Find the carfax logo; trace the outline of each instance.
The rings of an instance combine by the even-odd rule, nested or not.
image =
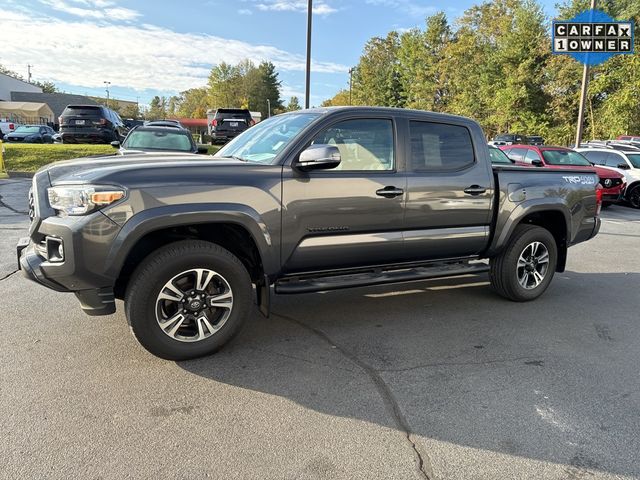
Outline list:
[[[616,21],[603,11],[597,10],[586,10],[567,21],[553,21],[552,32],[552,40],[553,54],[568,54],[584,64],[595,65],[602,63],[614,55],[619,54],[632,54],[634,50],[634,21]]]

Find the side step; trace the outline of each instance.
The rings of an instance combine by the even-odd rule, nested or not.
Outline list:
[[[409,268],[403,267],[365,270],[355,273],[330,274],[319,276],[297,276],[284,278],[277,281],[275,285],[275,294],[295,294],[383,284],[396,283],[451,276],[481,273],[489,270],[488,264],[480,261],[468,262],[445,262],[433,263]]]

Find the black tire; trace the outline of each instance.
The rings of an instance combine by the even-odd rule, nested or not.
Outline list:
[[[547,289],[554,275],[557,263],[557,246],[553,235],[547,230],[541,227],[532,225],[518,225],[510,238],[508,246],[497,256],[490,259],[490,279],[492,287],[498,294],[510,300],[521,302],[533,300],[540,296]],[[542,279],[538,285],[526,288],[520,283],[519,278],[518,260],[521,254],[526,255],[526,249],[535,242],[540,242],[546,249],[548,253],[548,263]],[[531,268],[538,268],[536,265]]]
[[[635,185],[627,194],[627,199],[629,203],[633,208],[640,209],[640,185]]]
[[[217,351],[239,332],[249,314],[253,304],[251,279],[244,265],[230,252],[213,243],[197,240],[187,240],[170,244],[161,248],[147,257],[135,270],[128,285],[125,297],[125,310],[127,319],[135,336],[142,346],[154,355],[169,360],[186,360],[211,354]],[[206,268],[218,273],[228,284],[232,292],[232,307],[229,315],[222,326],[208,337],[198,341],[188,342],[177,340],[168,334],[161,328],[156,316],[158,296],[167,282],[183,272],[197,268]]]

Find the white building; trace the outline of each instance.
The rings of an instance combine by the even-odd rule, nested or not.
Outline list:
[[[42,93],[42,88],[24,81],[18,79],[11,76],[0,73],[0,101],[12,101],[11,92],[19,92]]]

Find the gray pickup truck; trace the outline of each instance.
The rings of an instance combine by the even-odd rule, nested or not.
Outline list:
[[[57,291],[74,292],[88,315],[112,315],[120,298],[133,333],[147,350],[160,357],[177,360],[211,354],[231,339],[251,312],[254,295],[260,311],[268,317],[271,293],[290,294],[408,281],[488,271],[492,286],[499,295],[515,301],[533,300],[545,291],[555,272],[564,270],[569,246],[591,239],[599,230],[600,199],[597,175],[591,170],[534,169],[511,166],[492,166],[482,129],[474,121],[461,117],[410,110],[352,107],[300,111],[276,116],[247,130],[211,157],[192,155],[137,155],[59,162],[43,168],[34,177],[30,198],[31,234],[17,245],[20,266],[28,278]]]

